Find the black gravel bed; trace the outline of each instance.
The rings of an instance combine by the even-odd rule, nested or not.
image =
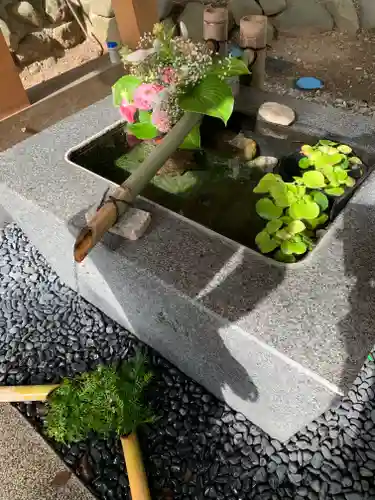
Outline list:
[[[148,348],[61,282],[42,257],[16,225],[10,223],[0,234],[0,381],[1,385],[56,383],[66,376],[92,369],[99,363],[111,363],[131,357],[138,348],[146,352],[155,377],[150,393],[150,400],[160,418],[156,423],[139,431],[153,499],[183,500],[216,499],[237,500],[254,499],[258,500],[311,499],[360,500],[375,499],[374,473],[375,469],[375,374],[373,361],[367,361],[349,393],[337,409],[329,411],[286,443],[272,439],[242,415],[232,410],[178,370],[154,351]],[[119,439],[100,440],[93,436],[85,441],[69,446],[49,442],[99,499],[130,499]],[[42,435],[45,407],[41,402],[16,405]]]

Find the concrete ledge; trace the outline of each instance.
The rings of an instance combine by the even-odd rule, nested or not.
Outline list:
[[[96,249],[82,266],[74,267],[72,255],[74,234],[88,207],[99,199],[110,183],[86,171],[64,162],[64,154],[68,149],[114,122],[118,117],[107,98],[0,155],[0,204],[24,230],[65,282],[160,352],[185,372],[240,411],[274,437],[284,440],[332,405],[350,385],[375,341],[375,332],[371,318],[374,301],[372,251],[375,216],[375,175],[371,176],[336,221],[317,249],[305,262],[293,267],[281,266],[244,247],[141,198],[138,206],[152,213],[151,228],[141,240],[133,243],[111,235]],[[337,136],[344,122],[344,113],[334,109],[303,103],[296,126],[308,128],[314,121],[309,112],[319,112],[320,136],[325,131]],[[374,134],[375,124],[368,120],[351,116],[345,132],[368,152],[368,161],[373,158],[373,148],[367,146]],[[254,103],[254,91],[242,95],[249,110]],[[277,96],[264,95],[262,100],[278,100]],[[354,130],[350,136],[349,124]]]

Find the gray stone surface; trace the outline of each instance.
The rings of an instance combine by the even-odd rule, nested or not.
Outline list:
[[[323,4],[314,0],[288,0],[288,8],[274,18],[273,23],[280,33],[287,33],[299,35],[312,31],[318,31],[323,32],[332,30],[333,26],[333,19]]]
[[[69,470],[51,449],[43,439],[17,411],[9,405],[2,403],[0,407],[0,475],[1,488],[0,493],[0,500],[94,500],[93,496]]]
[[[205,8],[203,4],[198,2],[189,2],[184,9],[179,18],[179,22],[183,22],[186,26],[188,30],[189,36],[192,40],[197,41],[201,41],[203,38],[203,13]]]
[[[355,34],[359,29],[359,21],[357,11],[355,6],[352,0],[326,0],[326,5],[327,9],[332,16],[337,30],[343,32],[347,32],[351,34]]]
[[[375,28],[375,2],[372,0],[359,0],[360,18],[361,26],[366,29],[370,29]]]
[[[371,319],[374,300],[372,284],[373,269],[370,249],[373,245],[372,230],[375,220],[374,175],[356,195],[311,256],[304,262],[292,267],[285,267],[141,198],[138,206],[152,213],[151,230],[138,242],[129,242],[111,238],[96,248],[84,264],[76,268],[72,260],[75,227],[89,206],[98,201],[109,182],[64,162],[64,153],[69,147],[98,132],[118,117],[109,98],[14,147],[0,156],[1,204],[26,233],[65,282],[156,349],[187,373],[275,437],[284,440],[331,405],[354,379],[375,340]],[[298,119],[291,129],[322,135],[329,133],[351,140],[365,160],[374,160],[374,122],[363,117],[357,118],[334,109],[259,93],[253,90],[240,94],[238,106],[250,110],[266,100],[279,100],[295,109]]]
[[[240,25],[240,19],[245,16],[250,15],[262,15],[262,10],[259,4],[254,0],[230,0],[229,5],[230,10],[235,20],[236,24]]]
[[[286,0],[259,0],[259,4],[260,4],[263,10],[264,14],[268,16],[277,14],[281,12],[286,9],[287,5]]]

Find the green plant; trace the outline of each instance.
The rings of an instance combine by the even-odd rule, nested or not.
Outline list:
[[[300,152],[305,156],[299,160],[299,167],[303,170],[308,170],[302,177],[302,182],[298,177],[297,181],[307,185],[309,180],[313,184],[318,188],[322,188],[327,195],[332,196],[340,196],[344,194],[346,187],[354,187],[355,181],[349,174],[352,166],[362,164],[361,160],[353,154],[352,147],[328,140],[320,140],[315,146],[303,145]]]
[[[48,399],[48,411],[46,419],[47,434],[59,442],[72,442],[84,439],[90,431],[105,436],[112,432],[122,437],[134,431],[138,425],[155,420],[152,410],[143,401],[143,394],[152,377],[152,373],[147,370],[144,357],[138,353],[133,359],[122,363],[118,369],[111,366],[99,366],[95,371],[81,374],[72,379],[65,379],[59,387],[51,393]]]
[[[274,258],[280,261],[292,263],[296,261],[296,256],[301,255],[312,249],[316,228],[326,223],[328,219],[326,211],[329,205],[327,197],[319,191],[312,189],[298,181],[290,182],[284,182],[280,175],[269,173],[262,178],[254,189],[255,193],[269,195],[261,198],[256,204],[256,210],[259,216],[268,221],[265,227],[256,237],[255,242],[262,253],[270,253],[275,251]],[[309,185],[318,184],[318,180],[306,179]]]
[[[123,76],[113,86],[114,105],[119,107],[120,113],[127,123],[126,128],[128,133],[142,140],[154,139],[168,132],[177,122],[185,111],[203,114],[219,118],[226,124],[233,111],[234,101],[231,88],[226,81],[228,78],[250,73],[247,67],[241,59],[216,55],[212,55],[204,42],[195,42],[189,39],[186,27],[182,23],[181,30],[182,36],[174,37],[174,30],[168,31],[159,23],[154,26],[153,32],[142,36],[137,51],[124,53],[124,61],[128,65],[131,74]],[[189,133],[181,147],[185,149],[196,149],[200,147],[199,125]]]

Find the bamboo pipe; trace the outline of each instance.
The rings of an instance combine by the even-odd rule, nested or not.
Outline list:
[[[132,500],[151,500],[146,473],[144,466],[140,447],[136,432],[132,432],[130,435],[121,437],[121,441],[131,493]],[[32,385],[28,386],[0,386],[0,402],[4,403],[34,401],[46,401],[49,394],[60,385]]]
[[[267,49],[267,26],[268,20],[266,16],[260,15],[253,15],[251,16],[246,16],[241,18],[240,23],[240,46],[244,49],[244,55],[243,60],[247,65],[251,59],[252,67],[251,86],[263,90],[265,78],[265,68]],[[256,56],[254,61],[254,52]]]
[[[44,401],[48,398],[49,393],[56,389],[60,385],[33,385],[29,386],[0,386],[0,402],[14,402],[37,401]]]
[[[134,431],[130,435],[121,437],[121,441],[123,452],[125,458],[126,468],[130,486],[132,500],[152,500],[148,486],[147,478],[142,458],[142,456],[138,438]]]
[[[99,242],[104,235],[116,222],[118,218],[125,214],[136,198],[144,188],[152,179],[167,160],[183,142],[185,138],[193,128],[196,125],[201,121],[203,115],[196,113],[186,112],[183,116],[142,164],[128,179],[115,190],[112,197],[118,203],[105,203],[81,231],[76,240],[74,247],[74,258],[76,262],[82,262],[95,245]]]

